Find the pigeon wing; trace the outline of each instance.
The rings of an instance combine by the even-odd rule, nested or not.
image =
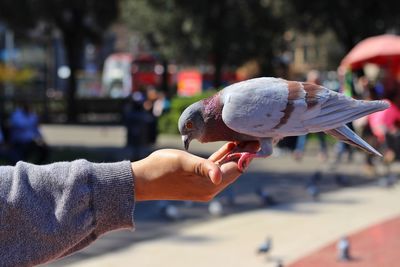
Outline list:
[[[235,131],[252,136],[262,137],[266,137],[265,133],[271,130],[274,126],[278,124],[283,116],[281,110],[284,110],[286,105],[285,101],[287,95],[283,89],[284,85],[283,80],[271,78],[258,78],[231,85],[224,89],[221,93],[221,98],[223,103],[222,118],[224,122],[227,126]]]
[[[306,92],[302,83],[298,82],[290,82],[282,79],[272,78],[258,78],[238,83],[228,87],[223,90],[221,96],[223,102],[222,119],[228,127],[238,132],[257,137],[271,137],[293,135],[301,135],[307,133],[307,129],[303,123],[304,113],[312,109],[314,114],[317,114],[322,103],[326,101],[328,97],[327,92]],[[310,113],[308,117],[314,117]]]
[[[349,122],[374,112],[386,109],[389,105],[384,101],[360,101],[345,96],[318,85],[310,83],[297,82],[274,78],[256,78],[227,87],[222,91],[221,96],[223,102],[222,119],[228,127],[238,132],[257,137],[279,137],[301,135],[311,132],[325,131],[342,126]]]

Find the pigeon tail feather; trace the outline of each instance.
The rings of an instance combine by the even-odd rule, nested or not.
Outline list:
[[[327,111],[322,110],[320,116],[308,120],[307,127],[310,132],[321,131],[321,128],[325,130],[328,128],[335,127],[345,124],[372,113],[384,110],[389,107],[389,103],[381,100],[371,101],[358,100],[354,100],[355,104],[344,108],[339,104],[337,105],[338,109],[335,109],[331,107],[326,110]]]
[[[342,126],[335,129],[332,129],[324,132],[344,142],[357,147],[371,154],[374,154],[382,157],[382,154],[380,153],[360,137],[348,127],[346,126]]]

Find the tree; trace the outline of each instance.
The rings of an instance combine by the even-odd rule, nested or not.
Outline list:
[[[278,47],[285,24],[277,5],[283,1],[250,0],[246,1],[236,0],[222,0],[218,1],[208,0],[189,1],[181,0],[155,0],[151,1],[141,0],[123,0],[122,5],[122,16],[131,28],[140,34],[165,57],[187,63],[213,62],[215,70],[214,87],[220,87],[222,69],[223,65],[239,65],[250,59],[257,59],[264,68],[264,72],[268,71],[270,75],[274,51]]]
[[[399,32],[400,28],[400,18],[398,15],[400,12],[400,2],[393,0],[384,1],[376,0],[354,0],[350,1],[346,0],[327,1],[309,0],[289,0],[288,3],[292,9],[291,23],[299,29],[319,33],[331,29],[335,34],[337,38],[347,51],[351,50],[358,42],[368,37],[375,35],[383,34],[389,31],[395,32]]]
[[[112,22],[117,18],[118,12],[117,0],[107,1],[85,0],[23,0],[19,1],[7,0],[0,1],[0,18],[11,28],[17,31],[25,31],[36,26],[38,22],[45,22],[51,27],[57,27],[62,33],[64,44],[66,51],[68,63],[71,70],[71,74],[69,78],[69,89],[67,93],[67,115],[70,122],[76,120],[75,100],[76,90],[76,73],[81,67],[82,58],[85,41],[100,42],[102,38],[103,30]]]

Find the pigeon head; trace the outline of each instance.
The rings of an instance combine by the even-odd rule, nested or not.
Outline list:
[[[202,105],[201,101],[193,104],[184,110],[179,119],[178,125],[180,133],[181,133],[183,142],[186,150],[188,150],[190,142],[194,139],[197,139],[201,141],[203,136],[205,127],[204,126],[204,121],[203,117],[202,110],[203,105]]]

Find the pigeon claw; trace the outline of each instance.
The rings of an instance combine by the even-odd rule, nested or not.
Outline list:
[[[223,164],[227,162],[234,161],[238,163],[238,171],[242,173],[247,169],[250,164],[251,160],[256,157],[256,153],[246,152],[238,152],[236,153],[232,153],[225,156],[220,162],[220,164]]]
[[[255,153],[243,152],[245,153],[240,153],[242,154],[240,158],[239,157],[238,166],[238,170],[243,173],[249,166],[252,159],[256,157],[256,155]]]

